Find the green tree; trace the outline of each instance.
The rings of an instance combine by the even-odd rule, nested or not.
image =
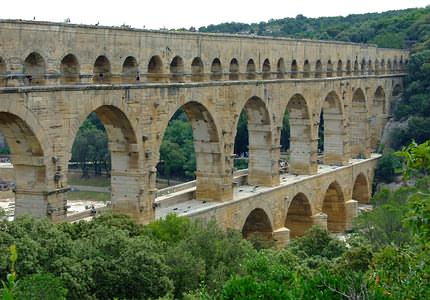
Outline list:
[[[25,277],[19,281],[19,286],[18,284],[15,293],[16,299],[29,300],[33,299],[56,300],[65,300],[67,295],[67,289],[65,289],[60,279],[48,273],[43,273],[39,274],[35,274]]]

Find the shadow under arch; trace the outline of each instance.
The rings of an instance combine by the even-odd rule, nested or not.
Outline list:
[[[344,196],[343,192],[338,182],[334,180],[328,187],[324,196],[323,201],[322,208],[322,212],[327,215],[327,229],[331,232],[343,232],[346,228],[346,208]]]
[[[255,208],[255,209],[251,211],[248,215],[242,228],[242,234],[245,239],[251,240],[263,245],[270,242],[272,240],[273,232],[272,225],[269,218],[267,214],[263,209],[259,208]]]
[[[44,59],[39,53],[35,52],[31,52],[26,58],[24,62],[24,73],[26,77],[29,84],[36,85],[41,85],[45,83],[45,80],[46,64]]]
[[[304,235],[308,229],[310,229],[313,225],[312,212],[312,208],[310,202],[308,198],[305,194],[300,192],[294,196],[289,206],[285,222],[285,227],[290,230],[290,237],[292,238]]]
[[[352,199],[357,201],[362,204],[368,204],[370,200],[370,191],[368,181],[366,177],[363,173],[360,173],[356,178],[354,182],[353,190],[352,195]]]
[[[60,65],[61,75],[62,75],[61,80],[63,84],[68,84],[79,83],[80,79],[80,66],[78,60],[75,55],[74,55],[70,53],[63,57],[61,61],[61,67]]]

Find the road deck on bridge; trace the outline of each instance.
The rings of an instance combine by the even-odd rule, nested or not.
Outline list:
[[[234,187],[234,196],[233,200],[222,202],[215,202],[199,201],[194,199],[166,206],[167,207],[157,207],[155,215],[156,219],[163,218],[172,213],[182,216],[193,216],[205,213],[217,207],[226,206],[263,193],[277,189],[278,189],[304,181],[312,179],[327,173],[334,172],[371,160],[377,159],[382,155],[378,154],[372,154],[370,159],[350,159],[348,165],[344,166],[339,166],[319,165],[317,174],[311,175],[304,175],[282,174],[280,180],[280,185],[275,187],[269,187],[245,185]],[[156,198],[156,202],[161,203],[172,197],[177,196],[181,194],[194,192],[196,187],[173,193]]]

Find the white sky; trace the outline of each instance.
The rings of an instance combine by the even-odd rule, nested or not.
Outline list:
[[[347,15],[355,13],[374,12],[424,6],[430,5],[430,0],[294,0],[265,0],[261,1],[251,0],[217,0],[213,1],[195,0],[101,0],[2,0],[0,12],[0,19],[33,19],[47,21],[63,21],[69,17],[72,23],[95,24],[117,26],[124,24],[137,28],[157,29],[165,27],[167,28],[196,27],[233,21],[238,22],[250,23],[295,16],[301,14],[310,17]]]

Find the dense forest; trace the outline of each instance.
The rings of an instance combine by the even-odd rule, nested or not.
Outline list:
[[[357,218],[353,229],[344,241],[317,227],[311,228],[305,236],[293,239],[287,248],[281,249],[274,248],[269,241],[256,234],[251,240],[244,240],[240,232],[222,230],[213,222],[195,222],[173,215],[145,226],[137,224],[125,216],[103,215],[87,222],[53,224],[47,220],[20,218],[14,221],[0,221],[0,276],[3,280],[2,299],[190,299],[229,299],[233,300],[266,299],[430,299],[430,142],[419,145],[413,144],[396,155],[403,158],[405,185],[396,191],[381,190],[373,198],[374,210],[363,213]],[[414,180],[415,185],[406,185],[407,180]]]
[[[0,277],[3,281],[2,299],[127,299],[368,299],[430,299],[430,34],[430,7],[344,17],[310,19],[302,16],[253,24],[228,23],[200,28],[200,32],[222,32],[340,40],[373,43],[383,47],[412,47],[403,99],[394,110],[394,119],[407,125],[404,129],[393,132],[393,150],[386,148],[376,174],[379,181],[390,181],[401,172],[403,177],[401,187],[394,191],[382,188],[372,198],[373,210],[361,214],[344,241],[319,228],[312,228],[305,236],[293,239],[287,249],[277,249],[268,241],[257,235],[252,240],[244,240],[240,232],[222,230],[214,223],[193,222],[173,215],[144,227],[123,216],[103,215],[90,222],[53,224],[45,220],[19,219],[13,222],[0,221]],[[162,145],[160,170],[163,176],[179,176],[192,177],[195,164],[192,142],[192,129],[184,112],[180,111],[171,120]],[[106,139],[104,127],[92,115],[81,129],[73,149],[75,161],[100,161],[99,168],[108,168],[109,159],[97,153],[106,148],[88,149],[81,148],[89,140]],[[236,153],[246,152],[246,114],[242,114],[239,121]],[[284,128],[284,147],[288,147],[288,128]]]

